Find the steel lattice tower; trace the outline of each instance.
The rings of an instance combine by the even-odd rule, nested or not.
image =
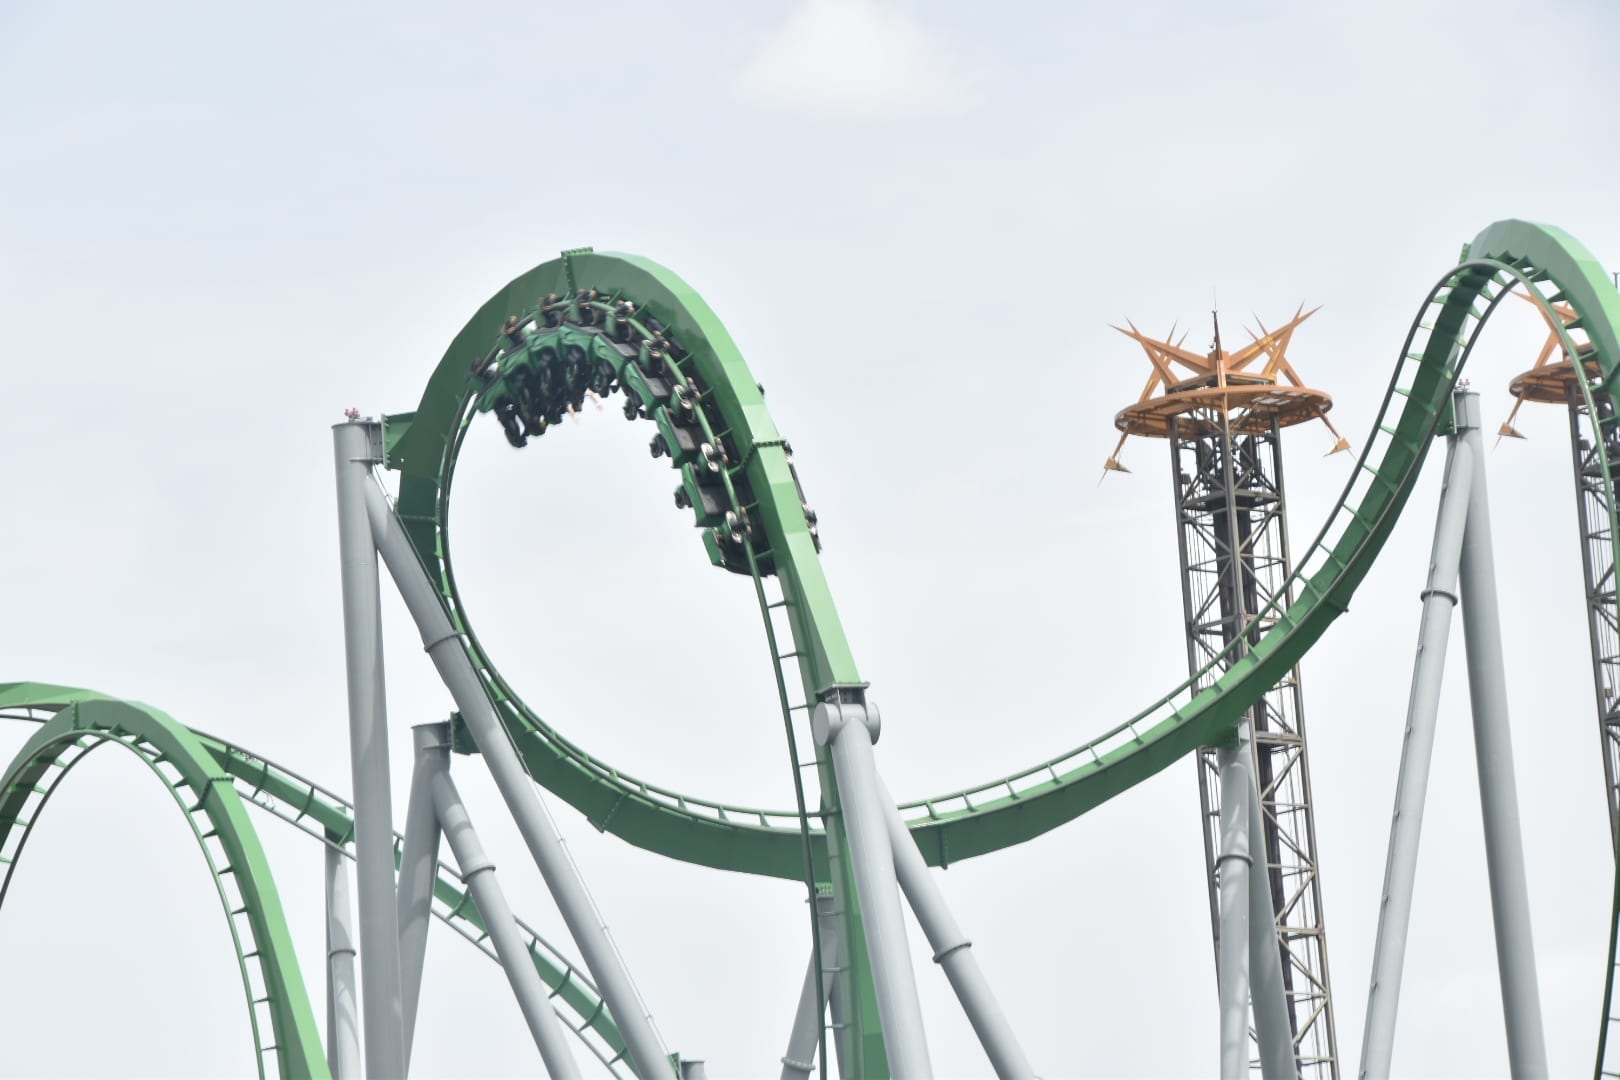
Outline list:
[[[1131,434],[1166,438],[1170,444],[1189,674],[1208,670],[1199,687],[1210,684],[1269,629],[1277,612],[1266,607],[1285,587],[1291,572],[1281,445],[1281,428],[1325,416],[1332,399],[1303,385],[1284,355],[1293,331],[1310,313],[1301,313],[1273,334],[1263,330],[1246,348],[1227,354],[1220,345],[1218,322],[1213,350],[1205,357],[1181,348],[1180,342],[1150,340],[1133,326],[1124,332],[1144,347],[1155,372],[1139,401],[1116,416],[1122,443]],[[1327,1079],[1339,1075],[1299,670],[1295,666],[1249,712],[1269,881],[1291,1026],[1301,1077]],[[1196,756],[1213,936],[1219,950],[1217,896],[1221,784],[1214,748],[1205,747]],[[1117,449],[1105,468],[1122,472]],[[1191,373],[1177,380],[1177,366]]]
[[[1605,438],[1608,461],[1620,461],[1620,429],[1613,398],[1601,388],[1593,347],[1576,323],[1576,313],[1568,304],[1553,305],[1562,327],[1549,326],[1549,335],[1534,366],[1511,381],[1510,392],[1519,400],[1498,434],[1522,439],[1511,422],[1524,402],[1564,404],[1568,412],[1581,555],[1606,798],[1612,842],[1620,846],[1620,610],[1617,605],[1614,551],[1610,532],[1612,517],[1598,441]],[[1560,341],[1560,328],[1570,335],[1582,360],[1582,371],[1591,379],[1589,408],[1574,361]]]

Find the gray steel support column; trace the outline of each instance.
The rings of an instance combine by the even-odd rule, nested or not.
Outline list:
[[[817,994],[816,979],[822,977],[823,995],[830,993],[830,980],[817,970],[816,956],[812,950],[795,1013],[787,1050],[782,1059],[781,1080],[808,1080],[814,1068],[820,1026],[824,1018],[817,1015],[817,1003],[823,998]]]
[[[1362,1080],[1379,1080],[1390,1075],[1393,1041],[1415,881],[1419,845],[1452,613],[1458,602],[1457,579],[1473,474],[1473,448],[1453,437],[1450,444],[1428,574],[1422,596],[1422,613],[1384,878],[1359,1074]]]
[[[1249,1069],[1248,1049],[1250,914],[1249,880],[1251,864],[1250,847],[1250,800],[1242,795],[1250,787],[1249,768],[1251,757],[1249,723],[1245,719],[1238,727],[1234,742],[1216,749],[1222,792],[1227,794],[1221,799],[1221,844],[1218,858],[1220,931],[1218,957],[1220,1060],[1220,1080],[1243,1080]]]
[[[549,1075],[558,1080],[578,1080],[580,1073],[567,1044],[564,1027],[556,1015],[509,906],[494,876],[495,865],[486,856],[448,770],[449,725],[442,726],[444,764],[432,770],[428,778],[439,823],[457,862],[462,878],[473,898]]]
[[[374,540],[418,628],[427,651],[476,742],[482,756],[559,909],[563,919],[626,1042],[638,1077],[672,1077],[675,1072],[625,967],[551,817],[499,721],[447,615],[438,591],[412,548],[379,483],[373,477],[364,491]]]
[[[971,943],[958,925],[901,816],[891,793],[879,776],[878,781],[898,882],[932,948],[935,962],[941,965],[966,1015],[999,1078],[1034,1078],[1034,1073],[971,951]]]
[[[366,1072],[377,1080],[391,1080],[405,1075],[397,922],[395,906],[395,874],[377,561],[367,514],[367,493],[375,484],[370,470],[380,459],[380,426],[367,422],[350,422],[334,426],[339,536],[353,786]]]
[[[815,950],[812,949],[786,1053],[782,1059],[781,1080],[807,1080],[814,1068],[820,1025],[824,1019],[816,1016],[817,997],[814,984]],[[835,1032],[848,1022],[842,989],[843,981],[837,978],[841,965],[834,902],[832,895],[817,895],[817,918],[820,925],[823,994]],[[846,1075],[840,1040],[828,1037],[827,1044],[838,1057],[838,1075]]]
[[[362,1075],[354,945],[347,865],[343,854],[330,836],[325,848],[324,887],[326,919],[327,1061],[335,1080],[361,1080]]]
[[[1300,1074],[1282,970],[1282,949],[1275,929],[1277,921],[1268,867],[1262,866],[1261,872],[1249,874],[1250,978],[1255,1031],[1264,1080],[1297,1080]],[[1263,814],[1257,786],[1252,781],[1249,785],[1249,850],[1263,858],[1266,851]]]
[[[875,711],[858,704],[822,702],[815,707],[811,721],[818,745],[830,745],[843,819],[860,908],[889,1065],[894,1076],[914,1080],[929,1080],[932,1072],[907,940],[894,861],[876,769],[868,715],[875,721]]]
[[[447,768],[450,736],[448,723],[439,722],[417,725],[412,728],[415,760],[407,807],[405,833],[400,863],[397,896],[403,1016],[403,1041],[407,1070],[412,1052],[429,927],[432,920],[433,889],[436,881],[441,832],[433,800],[432,775]]]
[[[1477,394],[1461,393],[1454,398],[1460,437],[1471,448],[1475,465],[1459,569],[1462,612],[1494,924],[1511,1071],[1515,1078],[1548,1075],[1529,910],[1528,893],[1513,766],[1491,533]]]
[[[828,988],[827,1001],[831,1030],[827,1043],[831,1046],[840,1078],[851,1075],[852,1067],[847,1063],[845,1045],[849,1041],[842,1036],[849,1030],[851,1022],[847,988],[849,984],[846,959],[842,948],[839,927],[839,916],[835,894],[818,895],[817,901],[822,951],[822,965],[826,975]]]

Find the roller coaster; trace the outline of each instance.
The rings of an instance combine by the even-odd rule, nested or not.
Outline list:
[[[429,923],[435,917],[501,964],[550,1076],[578,1076],[577,1045],[613,1076],[702,1076],[702,1063],[669,1054],[559,836],[541,791],[626,843],[687,863],[802,883],[808,902],[804,986],[781,1066],[783,1076],[932,1076],[900,906],[908,902],[999,1076],[1035,1076],[928,869],[993,854],[1059,828],[1203,747],[1218,747],[1225,790],[1250,793],[1247,714],[1344,612],[1396,525],[1435,443],[1449,444],[1447,490],[1468,491],[1468,434],[1479,429],[1457,382],[1487,320],[1514,290],[1541,307],[1567,356],[1584,358],[1574,383],[1596,431],[1588,452],[1605,498],[1600,533],[1611,566],[1620,549],[1614,509],[1615,394],[1620,388],[1620,293],[1580,243],[1557,228],[1508,219],[1485,228],[1421,300],[1349,482],[1320,532],[1246,633],[1193,677],[1077,747],[968,789],[896,803],[876,767],[881,718],[846,637],[821,562],[816,516],[754,376],[718,316],[678,275],[642,257],[574,249],[515,278],[477,310],[445,352],[413,412],[349,418],[334,428],[354,790],[352,801],[233,741],[194,729],[150,706],[79,688],[24,682],[0,684],[0,715],[37,725],[0,780],[0,905],[46,804],[89,751],[113,744],[135,755],[170,794],[203,853],[231,931],[261,1077],[406,1076]],[[677,472],[676,507],[690,512],[710,563],[751,583],[771,653],[794,806],[783,810],[731,805],[631,776],[582,747],[518,696],[476,634],[458,589],[450,544],[451,483],[468,433],[494,434],[531,454],[568,411],[620,394],[626,419],[651,421],[650,452]],[[1276,981],[1276,953],[1247,929],[1272,913],[1267,891],[1248,887],[1249,800],[1228,798],[1221,810],[1220,951],[1221,1075],[1299,1076],[1301,1064]],[[458,710],[447,723],[418,725],[406,828],[393,830],[381,666],[379,558],[398,589]],[[450,776],[453,756],[487,767],[563,915],[581,963],[513,916]],[[300,830],[325,847],[328,938],[324,1029],[296,958],[281,901],[250,808]],[[1514,1075],[1546,1074],[1533,977],[1511,972],[1515,943],[1498,939]],[[1620,1075],[1611,930],[1603,1002],[1592,1002],[1598,1075]],[[1395,981],[1373,986],[1374,1008],[1392,1026],[1400,943],[1380,944]],[[1436,544],[1460,531],[1464,510],[1443,503]],[[1439,574],[1425,596],[1454,603],[1460,586]],[[1398,804],[1390,869],[1407,856]],[[1389,1064],[1364,1050],[1361,1075],[1383,1075]],[[1465,554],[1461,590],[1465,615],[1474,592]],[[1258,1029],[1260,1062],[1249,1062],[1249,1023]],[[355,866],[358,919],[350,912],[349,863]]]

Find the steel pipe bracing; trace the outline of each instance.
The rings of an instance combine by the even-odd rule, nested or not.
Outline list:
[[[360,952],[367,1075],[381,1078],[404,1077],[403,1030],[395,891],[395,875],[377,559],[367,514],[367,492],[374,483],[371,470],[381,457],[380,427],[372,422],[349,422],[334,426],[340,558],[344,622],[359,908]]]
[[[1454,399],[1459,438],[1470,447],[1475,465],[1459,565],[1462,616],[1491,895],[1510,1067],[1515,1078],[1548,1075],[1529,910],[1527,882],[1514,774],[1492,544],[1477,394],[1459,393]]]
[[[434,806],[431,778],[435,771],[443,768],[450,736],[448,723],[438,722],[413,726],[414,765],[407,806],[405,831],[400,860],[397,901],[403,1018],[403,1046],[407,1070],[412,1053],[428,932],[432,917],[433,888],[437,878],[441,830]]]
[[[807,1080],[814,1069],[819,1029],[825,1018],[817,1014],[818,998],[816,980],[822,977],[814,953],[809,959],[794,1017],[787,1050],[781,1060],[781,1080]],[[824,989],[827,980],[822,979]]]
[[[558,1019],[518,929],[515,918],[494,876],[495,867],[484,851],[449,772],[448,724],[444,726],[440,761],[427,772],[438,822],[457,862],[462,878],[472,895],[549,1075],[557,1080],[577,1080],[581,1077]]]
[[[970,948],[972,943],[963,933],[902,819],[891,793],[879,776],[878,783],[899,885],[932,948],[935,962],[941,966],[996,1073],[1003,1080],[1034,1077],[1034,1073]]]
[[[851,1028],[852,1020],[848,989],[851,980],[848,976],[849,964],[843,953],[839,930],[840,913],[837,908],[836,894],[818,895],[817,899],[820,939],[823,944],[823,963],[830,987],[827,998],[827,1010],[833,1031],[838,1037]],[[853,1057],[846,1049],[847,1038],[834,1037],[826,1040],[831,1046],[839,1077],[850,1076],[854,1072]],[[829,954],[826,945],[828,941],[834,942]]]
[[[327,1062],[335,1080],[361,1080],[360,1040],[352,917],[346,859],[329,833],[324,851],[324,889],[326,920]]]
[[[1452,437],[1449,446],[1428,574],[1422,596],[1422,613],[1386,862],[1359,1074],[1362,1080],[1377,1080],[1390,1075],[1393,1041],[1415,883],[1416,867],[1452,613],[1458,602],[1457,578],[1474,468],[1472,447]]]
[[[1256,1036],[1264,1080],[1299,1080],[1300,1069],[1283,976],[1283,950],[1275,929],[1278,923],[1270,881],[1269,867],[1262,865],[1262,873],[1249,873],[1250,986]],[[1248,788],[1249,808],[1249,851],[1265,856],[1263,812],[1257,786],[1251,778]],[[1270,932],[1253,930],[1260,927],[1272,927]]]
[[[426,649],[468,727],[493,778],[548,887],[579,950],[629,1048],[634,1069],[640,1077],[673,1076],[672,1065],[556,827],[504,731],[458,639],[436,589],[412,547],[379,482],[371,476],[364,491],[374,541],[420,633]]]
[[[1250,800],[1242,795],[1249,783],[1250,741],[1248,720],[1239,724],[1234,742],[1218,747],[1217,754],[1222,791],[1236,794],[1221,801],[1221,848],[1218,858],[1220,931],[1218,961],[1220,1080],[1242,1080],[1248,1075],[1249,957]]]
[[[883,807],[884,794],[877,776],[866,706],[824,702],[817,705],[811,722],[819,744],[830,746],[850,858],[871,966],[872,979],[890,1067],[895,1076],[928,1080],[932,1072],[901,907],[895,864]]]
[[[830,979],[818,969],[816,951],[812,950],[795,1013],[787,1050],[781,1060],[780,1080],[807,1080],[814,1069],[820,1031],[825,1016],[818,1015],[817,1005],[830,991]],[[818,996],[816,982],[819,977],[822,982],[822,993]],[[828,950],[825,943],[822,948],[823,964]]]
[[[790,1034],[788,1049],[782,1059],[781,1080],[807,1080],[813,1070],[824,1017],[817,1017],[818,999],[813,979],[816,962],[816,949],[812,950]],[[821,942],[822,994],[835,1032],[847,1028],[848,1018],[842,991],[843,981],[835,977],[842,969],[835,901],[831,894],[818,894],[816,899],[817,917]],[[827,1039],[827,1043],[833,1050],[838,1062],[838,1076],[848,1076],[840,1039]]]

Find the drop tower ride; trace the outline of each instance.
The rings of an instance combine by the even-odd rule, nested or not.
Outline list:
[[[1223,656],[1198,687],[1211,683],[1269,630],[1277,613],[1266,609],[1291,575],[1281,441],[1281,429],[1320,418],[1336,439],[1330,454],[1349,448],[1325,416],[1333,404],[1330,395],[1304,385],[1286,355],[1294,330],[1315,312],[1301,311],[1274,332],[1261,327],[1248,345],[1229,353],[1222,347],[1217,314],[1211,350],[1204,356],[1182,347],[1186,334],[1153,340],[1131,324],[1119,330],[1141,346],[1153,369],[1138,401],[1115,415],[1121,438],[1105,464],[1105,471],[1128,472],[1118,455],[1132,434],[1169,441],[1189,673],[1195,675]],[[1268,881],[1292,1039],[1300,1076],[1309,1080],[1335,1080],[1339,1075],[1299,670],[1296,666],[1255,705],[1246,719],[1252,735],[1252,774],[1260,805]],[[1217,957],[1220,951],[1219,873],[1222,786],[1216,748],[1204,747],[1196,757],[1211,917]]]

